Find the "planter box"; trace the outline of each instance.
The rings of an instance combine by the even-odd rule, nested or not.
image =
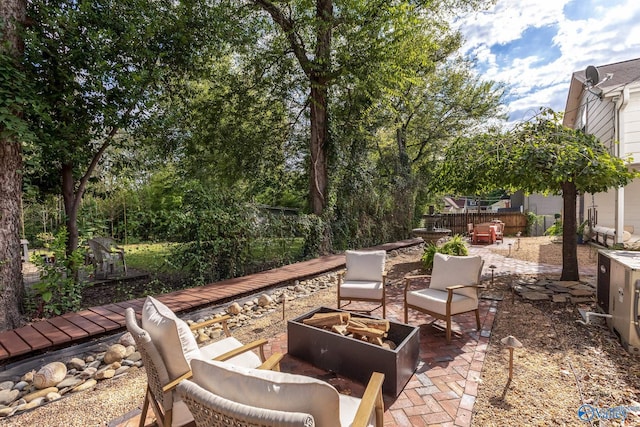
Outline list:
[[[419,328],[400,323],[390,322],[390,328],[387,339],[393,341],[397,346],[395,350],[386,349],[376,345],[315,327],[303,324],[302,321],[312,316],[316,313],[337,312],[345,311],[331,308],[321,307],[296,318],[288,321],[288,354],[307,362],[326,371],[332,371],[362,383],[366,385],[373,371],[384,373],[385,377],[383,388],[384,393],[395,397],[399,395],[413,374],[417,366],[419,357]],[[358,317],[372,317],[356,313]]]

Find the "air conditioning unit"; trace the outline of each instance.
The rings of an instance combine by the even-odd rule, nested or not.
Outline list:
[[[632,354],[640,354],[640,252],[605,250],[600,250],[598,254],[597,301],[599,307],[603,312],[612,315],[607,320],[608,327],[618,335],[624,348]]]

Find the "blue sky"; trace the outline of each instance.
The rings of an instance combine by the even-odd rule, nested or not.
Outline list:
[[[466,40],[463,51],[476,59],[478,71],[482,78],[506,83],[508,88],[507,107],[510,123],[526,120],[533,116],[539,107],[550,107],[557,111],[564,111],[571,76],[574,71],[583,70],[589,65],[604,65],[640,57],[640,0],[497,0],[496,5],[485,11],[473,13],[459,20],[458,25]]]

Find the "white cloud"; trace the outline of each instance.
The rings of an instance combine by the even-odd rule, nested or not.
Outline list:
[[[508,110],[513,114],[511,120],[522,120],[525,112],[535,111],[540,107],[550,107],[558,111],[564,109],[572,73],[589,65],[603,65],[640,57],[640,3],[635,0],[573,0],[581,3],[568,5],[570,9],[577,5],[576,13],[583,16],[572,20],[563,13],[570,0],[545,1],[541,0],[498,0],[496,5],[489,10],[464,17],[457,23],[466,39],[463,50],[476,58],[483,78],[508,83],[510,99]],[[557,32],[548,46],[549,51],[560,52],[560,56],[547,59],[540,56],[546,52],[538,46],[531,44],[531,56],[524,56],[521,49],[516,56],[503,51],[499,60],[494,49],[503,50],[507,43],[520,41],[520,46],[528,41],[521,39],[530,28],[556,28]]]

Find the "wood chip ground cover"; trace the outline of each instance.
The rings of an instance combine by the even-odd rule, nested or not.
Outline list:
[[[504,296],[498,307],[474,409],[473,426],[499,426],[514,425],[543,426],[556,425],[579,426],[640,425],[640,358],[632,356],[622,348],[618,339],[606,326],[602,318],[587,326],[576,321],[580,318],[576,305],[560,304],[544,301],[525,301],[510,291],[510,285],[530,281],[531,277],[513,277],[496,279],[494,292]],[[512,250],[511,256],[528,261],[557,265],[561,262],[561,245],[546,238],[522,239],[520,251]],[[581,420],[578,416],[578,411],[584,403],[604,413],[611,409],[622,407],[635,409],[628,412],[626,418]],[[508,381],[508,352],[499,341],[507,335],[514,335],[524,346],[514,351],[514,372],[512,382]],[[594,248],[579,244],[579,265],[595,265],[597,258]],[[595,303],[581,305],[588,310],[595,310]],[[559,279],[551,275],[538,278]],[[507,249],[496,251],[506,255]],[[589,416],[591,408],[584,407]],[[616,415],[610,410],[607,415]]]

